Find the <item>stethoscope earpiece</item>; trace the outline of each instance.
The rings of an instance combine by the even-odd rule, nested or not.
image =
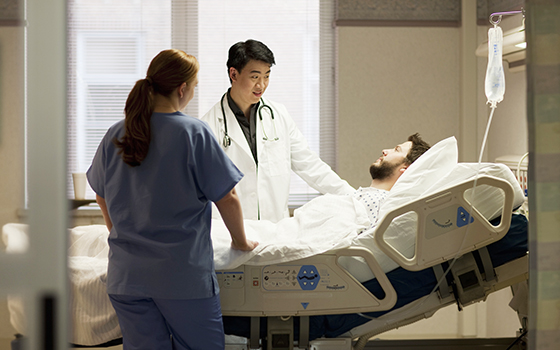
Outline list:
[[[278,141],[279,139],[275,125],[275,120],[273,111],[270,106],[265,104],[261,97],[260,102],[262,103],[258,109],[258,114],[264,136],[263,139],[265,141]],[[225,97],[227,93],[225,92],[220,101],[223,119],[224,129],[224,136],[222,141],[224,148],[228,148],[231,144],[231,139],[228,133],[227,121],[223,103]],[[274,134],[274,138],[269,138],[265,130],[262,115],[262,108],[266,108],[269,110],[273,127]]]

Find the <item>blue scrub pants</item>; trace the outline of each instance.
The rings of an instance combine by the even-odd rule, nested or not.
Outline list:
[[[110,294],[109,297],[116,312],[123,336],[123,350],[130,350],[216,350],[223,350],[225,346],[225,341],[219,295],[210,298],[182,300],[170,299],[158,299]]]

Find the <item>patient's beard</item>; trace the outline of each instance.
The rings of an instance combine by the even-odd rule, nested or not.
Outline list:
[[[393,164],[381,161],[381,163],[379,164],[372,164],[370,167],[370,174],[373,180],[384,180],[390,177],[394,172],[401,164]]]

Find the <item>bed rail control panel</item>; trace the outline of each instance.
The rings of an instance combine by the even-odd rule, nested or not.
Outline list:
[[[422,270],[487,245],[500,239],[508,232],[513,208],[514,191],[509,182],[490,176],[484,175],[475,180],[467,180],[451,188],[443,190],[397,208],[382,218],[376,229],[375,240],[381,250],[405,269],[413,271]],[[503,205],[501,213],[502,220],[498,226],[494,226],[478,212],[476,204],[484,200],[479,189],[479,197],[473,189],[476,180],[477,188],[482,186],[493,187],[503,196]],[[412,235],[416,237],[415,250],[412,257],[406,256],[390,244],[384,237],[396,236],[395,231],[400,229],[400,223],[411,218],[416,222],[416,230]]]
[[[312,291],[321,290],[340,291],[346,288],[343,279],[336,275],[328,266],[322,264],[320,265],[273,265],[265,266],[262,270],[262,286],[264,291]]]
[[[261,266],[255,266],[243,265],[233,270],[216,271],[221,292],[220,296],[222,300],[222,311],[224,315],[253,316],[286,316],[295,315],[301,316],[316,314],[318,309],[327,314],[334,313],[349,313],[353,310],[361,312],[368,308],[372,310],[386,310],[393,306],[396,299],[396,293],[379,266],[369,251],[357,248],[348,248],[340,251],[330,252],[293,262]],[[343,255],[360,256],[373,265],[372,269],[379,280],[383,282],[386,289],[385,298],[379,299],[374,296],[337,263],[338,257]]]
[[[294,291],[344,291],[347,287],[343,279],[339,276],[327,266],[323,264],[316,265],[269,265],[259,268],[260,276],[254,276],[251,280],[251,287],[261,287],[263,292]],[[234,270],[230,271],[218,271],[216,272],[221,289],[239,289],[245,287],[245,272],[242,270]]]

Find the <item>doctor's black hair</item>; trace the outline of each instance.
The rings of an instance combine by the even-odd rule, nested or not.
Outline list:
[[[265,62],[271,66],[275,64],[274,54],[272,52],[264,43],[251,39],[244,42],[238,42],[231,46],[228,53],[228,60],[226,64],[228,71],[228,76],[229,78],[229,73],[231,66],[240,72],[245,67],[250,60],[256,60]]]

